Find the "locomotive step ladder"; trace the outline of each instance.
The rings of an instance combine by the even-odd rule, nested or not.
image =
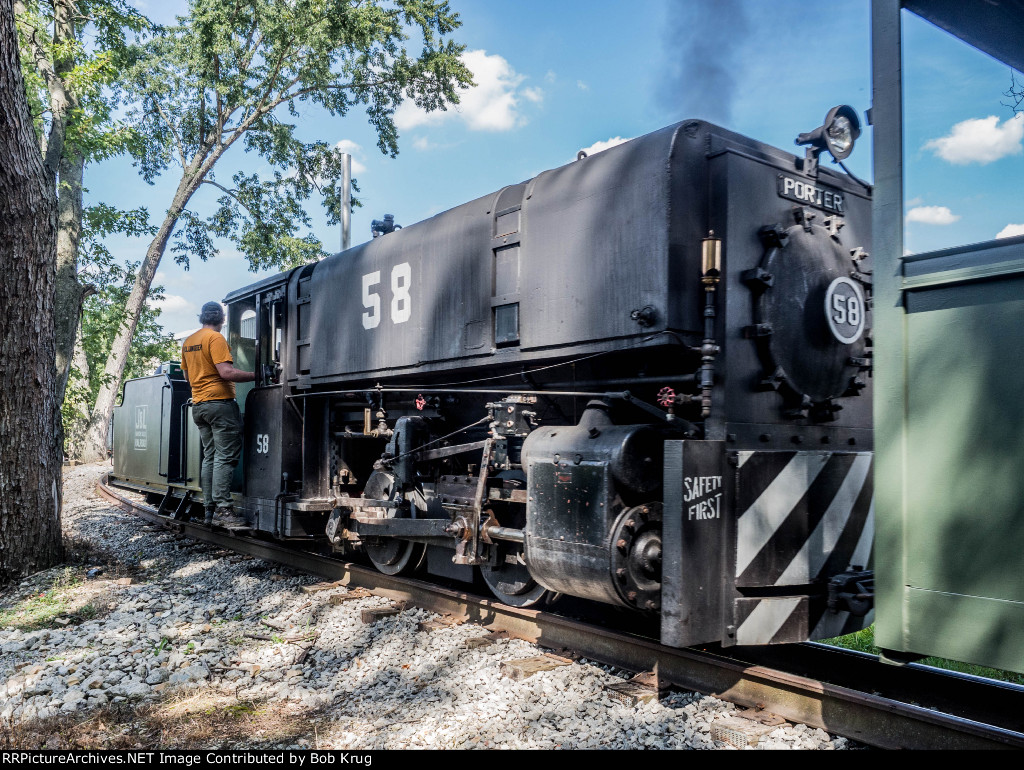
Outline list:
[[[157,509],[157,514],[161,516],[168,517],[176,521],[186,521],[189,517],[189,511],[194,490],[186,489],[181,490],[183,493],[172,514],[170,511],[173,499],[175,499],[175,486],[168,486],[167,491]]]

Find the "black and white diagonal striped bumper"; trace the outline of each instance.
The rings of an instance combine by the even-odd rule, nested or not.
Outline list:
[[[827,608],[828,579],[855,566],[861,569],[871,563],[873,531],[872,453],[815,451],[727,451],[723,442],[678,442],[669,442],[665,466],[662,638],[665,643],[681,646],[717,641],[727,644],[760,645],[826,638],[858,630],[871,622],[871,615],[857,617],[842,609]],[[702,514],[711,508],[721,512],[712,518]],[[720,494],[713,506],[705,498]]]

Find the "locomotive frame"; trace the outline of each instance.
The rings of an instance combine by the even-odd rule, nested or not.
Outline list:
[[[362,553],[389,575],[420,567],[435,575],[469,582],[479,573],[500,600],[522,606],[564,593],[660,617],[660,641],[673,646],[783,643],[835,636],[867,625],[872,616],[872,477],[870,293],[870,192],[861,182],[818,166],[816,150],[801,158],[701,121],[685,121],[501,190],[318,262],[229,293],[227,338],[238,368],[257,371],[254,386],[238,389],[246,420],[238,504],[256,532],[346,554]],[[172,367],[152,377],[128,382],[115,416],[113,484],[159,494],[167,514],[188,517],[197,490],[199,442],[189,420],[188,385]]]

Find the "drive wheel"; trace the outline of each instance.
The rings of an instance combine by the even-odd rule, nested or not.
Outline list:
[[[498,551],[495,564],[484,564],[480,566],[480,572],[488,588],[499,601],[512,607],[531,607],[543,601],[550,593],[533,579],[526,565],[523,544],[505,541],[498,541],[492,547]],[[517,488],[525,489],[527,484],[526,475],[520,470],[506,470],[498,473],[495,477]],[[522,529],[525,525],[525,510],[506,510],[501,512],[502,521],[511,527]]]
[[[530,607],[543,600],[547,591],[531,577],[523,559],[523,549],[521,545],[511,543],[499,545],[498,565],[481,565],[482,576],[489,589],[500,602],[514,607]]]
[[[365,541],[366,552],[374,566],[381,572],[392,576],[411,572],[421,565],[425,555],[425,545],[395,538],[370,538]],[[402,496],[396,491],[394,478],[391,474],[381,471],[374,471],[368,480],[364,491],[368,498],[384,500],[397,500]],[[407,516],[406,510],[401,508],[378,508],[370,510],[377,516],[388,518],[399,516]]]

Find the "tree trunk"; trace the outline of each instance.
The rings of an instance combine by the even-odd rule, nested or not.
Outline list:
[[[82,443],[90,419],[89,387],[90,367],[82,339],[82,326],[79,322],[75,338],[75,344],[64,397],[64,431],[66,452],[71,459],[81,459]]]
[[[47,184],[26,99],[24,83],[20,68],[12,0],[0,0],[0,277],[0,384],[0,550],[0,584],[59,562],[61,555],[60,531],[62,452],[59,405],[55,392],[55,336],[53,315],[56,277],[56,203],[52,185]]]
[[[71,151],[71,157],[62,157],[59,166],[56,299],[55,304],[57,391],[58,402],[63,401],[67,385],[71,360],[75,350],[76,336],[80,321],[84,290],[77,276],[77,258],[82,226],[82,215],[84,158],[79,152]]]
[[[150,246],[140,267],[126,306],[124,319],[118,329],[106,362],[100,386],[81,450],[83,460],[93,461],[105,458],[110,422],[116,399],[120,391],[125,366],[144,303],[158,267],[179,215],[200,184],[200,178],[190,168],[183,177],[167,215]]]
[[[67,52],[78,40],[78,30],[75,23],[77,11],[72,0],[51,0],[53,8],[53,49],[59,53],[51,60],[34,35],[27,44],[32,50],[37,69],[47,87],[50,97],[50,117],[48,133],[42,143],[44,169],[51,184],[57,184],[58,194],[57,280],[55,316],[56,320],[57,399],[62,402],[67,384],[70,360],[73,353],[83,297],[83,289],[77,279],[77,257],[82,225],[82,184],[85,159],[79,151],[66,143],[67,125],[70,113],[79,105],[77,96],[66,85],[75,65],[74,57]],[[14,0],[15,15],[25,18],[31,16],[23,0]]]
[[[87,387],[91,374],[91,369],[86,351],[84,345],[82,326],[80,323],[76,329],[74,350],[71,363],[71,371],[77,373],[78,377],[85,382]],[[88,417],[89,410],[87,402],[83,413]]]

